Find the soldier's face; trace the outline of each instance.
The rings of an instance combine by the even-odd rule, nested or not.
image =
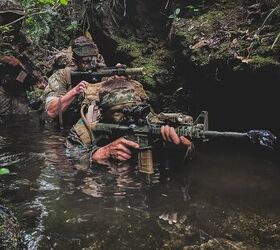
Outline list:
[[[77,65],[79,70],[84,71],[89,70],[91,68],[93,57],[89,56],[85,57],[80,57],[77,61]]]
[[[105,110],[107,111],[103,111],[103,115],[106,121],[110,123],[115,123],[119,124],[125,121],[125,117],[122,111],[123,110]]]

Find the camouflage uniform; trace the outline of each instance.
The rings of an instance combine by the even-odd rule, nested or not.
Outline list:
[[[7,31],[0,32],[0,52],[9,51],[12,53],[13,49],[12,46],[14,46],[20,49],[20,47],[24,47],[29,46],[30,42],[20,29],[21,29],[22,24],[22,20],[20,20],[10,25],[13,27]],[[7,0],[5,1],[0,1],[0,25],[6,25],[24,16],[24,10],[21,5],[20,2],[13,0]]]
[[[48,110],[49,105],[52,101],[61,97],[67,93],[72,87],[73,83],[71,77],[71,71],[77,71],[77,64],[76,66],[73,61],[71,67],[67,67],[62,69],[57,70],[48,80],[48,85],[45,89],[44,93],[45,99],[45,109]],[[67,61],[67,64],[70,64],[69,59],[69,54],[72,55],[74,50],[78,56],[84,56],[88,54],[92,56],[95,64],[100,64],[105,65],[104,58],[99,52],[96,44],[83,37],[80,37],[75,40],[76,45],[73,45],[73,49],[72,53],[70,48],[67,52],[68,55],[59,54],[56,59],[60,61],[61,57]],[[79,110],[77,110],[78,104],[75,100],[65,112],[64,111],[63,118],[66,119],[66,124],[68,119],[73,123],[71,117],[79,115]],[[76,51],[76,47],[80,47],[77,49]]]
[[[110,119],[112,118],[105,114],[112,109],[110,108],[116,108],[121,109],[130,105],[134,106],[142,104],[147,104],[149,100],[141,84],[134,80],[118,80],[111,78],[107,80],[96,84],[92,84],[85,90],[85,96],[84,105],[87,106],[88,111],[86,115],[87,121],[89,124],[93,124],[97,122],[108,122],[113,123]],[[80,159],[82,153],[84,159],[88,161],[88,158],[91,162],[91,155],[101,147],[106,145],[117,139],[117,137],[109,137],[103,134],[90,134],[82,118],[72,128],[66,142],[67,151],[70,155]]]
[[[110,78],[106,81],[91,85],[86,89],[85,94],[84,106],[86,106],[88,111],[85,117],[88,124],[86,125],[84,120],[80,119],[72,128],[66,142],[67,152],[72,157],[84,162],[92,161],[92,155],[100,148],[114,141],[120,137],[117,135],[113,135],[109,136],[102,133],[90,133],[86,126],[94,126],[94,124],[98,122],[107,123],[116,123],[125,122],[122,118],[122,109],[130,106],[133,107],[141,105],[149,104],[149,99],[143,88],[142,84],[134,80],[127,80]],[[163,140],[159,139],[154,140],[155,151],[154,149],[155,154],[161,156],[159,160],[167,163],[171,159],[180,161],[184,160],[191,157],[189,147],[186,151],[186,147],[181,147],[171,144],[167,147],[163,145]],[[152,122],[159,122],[158,115],[151,111],[147,118]],[[115,116],[113,111],[117,111],[117,116]]]
[[[19,60],[12,56],[4,56],[0,58],[0,115],[15,114],[27,114],[29,110],[28,104],[29,104],[26,92],[34,82],[33,81],[30,74],[25,73],[23,70],[23,66]]]
[[[13,54],[18,55],[19,53],[11,46],[20,47],[26,47],[27,43],[26,37],[19,31],[21,27],[21,22],[19,21],[12,25],[11,31],[1,33],[0,38],[0,52],[4,52],[7,56],[0,56],[0,115],[13,114],[25,114],[29,111],[27,94],[25,90],[29,90],[30,86],[35,83],[32,75],[23,69],[27,66],[21,61],[20,57],[16,58]],[[9,0],[7,1],[0,1],[0,25],[6,25],[16,20],[24,15],[24,11],[20,4],[15,1]]]

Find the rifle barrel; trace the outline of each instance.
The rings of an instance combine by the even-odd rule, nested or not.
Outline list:
[[[211,131],[204,131],[203,134],[206,138],[225,137],[223,138],[235,138],[239,139],[240,138],[244,138],[248,137],[248,134],[247,133],[231,132],[227,132]]]

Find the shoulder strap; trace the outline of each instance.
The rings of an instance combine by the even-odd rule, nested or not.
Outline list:
[[[71,84],[71,68],[70,67],[66,67],[65,70],[65,79],[67,83]]]

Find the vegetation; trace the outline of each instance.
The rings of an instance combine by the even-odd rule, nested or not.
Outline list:
[[[22,0],[26,13],[26,17],[24,23],[24,28],[31,39],[36,45],[46,40],[54,45],[64,44],[68,43],[74,33],[78,27],[78,24],[74,17],[74,14],[71,8],[66,8],[68,4],[68,0]]]

